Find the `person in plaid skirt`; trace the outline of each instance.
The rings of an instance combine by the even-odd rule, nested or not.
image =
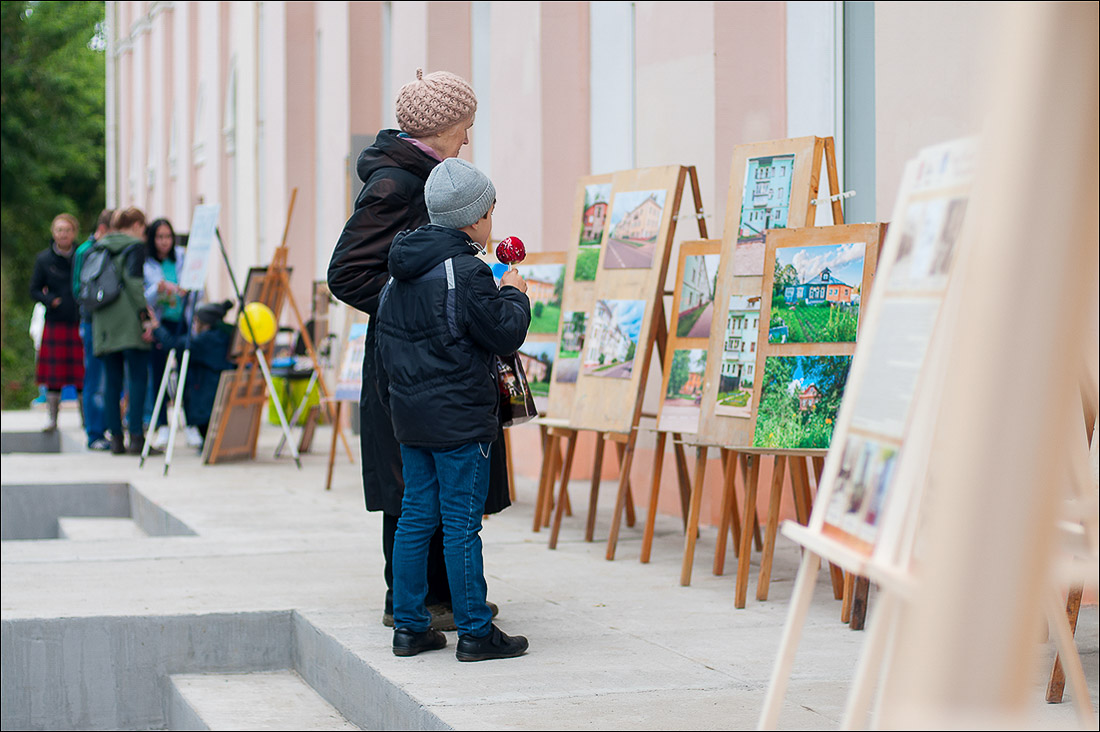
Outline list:
[[[47,389],[48,421],[45,431],[50,432],[57,430],[62,388],[72,384],[77,390],[79,402],[84,380],[84,352],[79,327],[79,313],[72,289],[72,261],[78,229],[78,221],[73,215],[62,213],[55,217],[51,226],[52,240],[49,247],[36,257],[30,288],[31,297],[46,306],[45,325],[36,365],[36,382]]]

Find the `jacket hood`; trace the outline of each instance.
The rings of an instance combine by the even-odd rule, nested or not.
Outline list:
[[[456,256],[466,254],[472,255],[475,251],[475,246],[469,236],[459,230],[429,224],[413,231],[399,233],[394,239],[389,252],[389,272],[396,280],[410,280],[425,274],[439,263]]]
[[[95,242],[97,245],[101,245],[113,254],[119,253],[128,247],[136,243],[142,243],[141,241],[121,232],[110,232]]]
[[[386,129],[379,132],[374,143],[363,150],[358,158],[356,170],[361,181],[366,182],[374,172],[381,168],[392,167],[401,168],[426,180],[431,171],[439,162],[399,136],[399,130]]]

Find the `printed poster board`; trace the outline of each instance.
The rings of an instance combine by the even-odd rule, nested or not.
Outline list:
[[[919,398],[924,390],[935,389],[945,365],[932,366],[943,337],[949,288],[962,237],[976,150],[972,140],[961,140],[925,149],[908,165],[894,212],[895,222],[886,238],[875,292],[871,299],[849,381],[848,396],[840,415],[834,445],[825,466],[818,502],[808,528],[866,559],[882,551],[887,565],[898,558],[894,555],[905,543],[926,467],[925,460],[931,437],[909,429],[916,419],[928,424],[930,416],[921,412],[921,404],[937,401]]]
[[[179,286],[185,290],[197,292],[204,289],[210,261],[216,245],[217,229],[217,220],[220,209],[220,204],[200,204],[195,207],[188,237],[187,253],[179,277]]]

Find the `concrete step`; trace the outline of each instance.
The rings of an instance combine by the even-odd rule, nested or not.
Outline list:
[[[182,674],[170,676],[170,694],[168,702],[167,729],[172,730],[355,730],[360,728],[347,720],[296,673],[290,670],[228,674]]]
[[[58,517],[58,538],[84,541],[147,538],[148,534],[130,517]]]

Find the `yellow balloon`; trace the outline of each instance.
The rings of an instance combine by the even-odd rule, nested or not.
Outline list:
[[[251,343],[262,345],[271,340],[276,335],[277,327],[273,311],[261,302],[253,302],[246,305],[238,320],[238,327],[242,337]]]

